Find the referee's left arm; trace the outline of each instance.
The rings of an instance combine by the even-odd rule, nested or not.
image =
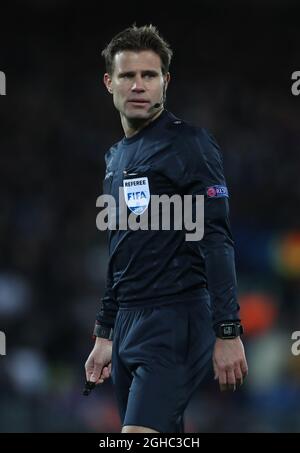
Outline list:
[[[216,334],[220,324],[224,322],[240,321],[239,314],[239,305],[237,299],[237,284],[234,253],[234,243],[231,231],[229,217],[229,196],[223,170],[222,154],[214,138],[204,129],[195,128],[181,138],[178,150],[177,158],[180,163],[180,173],[179,180],[185,194],[204,195],[204,235],[199,244],[204,257],[206,278],[213,311],[213,323]],[[248,371],[243,345],[239,337],[232,339],[226,339],[216,338],[213,360],[215,376],[219,381],[221,390],[235,389],[237,384],[241,384]]]

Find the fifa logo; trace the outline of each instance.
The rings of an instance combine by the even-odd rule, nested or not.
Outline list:
[[[6,77],[4,72],[0,71],[0,95],[6,95]]]
[[[135,200],[136,200],[144,198],[146,199],[146,196],[144,192],[142,191],[140,192],[134,192],[130,193],[130,192],[126,195],[128,195],[128,200],[132,199]]]
[[[0,355],[6,355],[6,337],[4,332],[0,331]]]

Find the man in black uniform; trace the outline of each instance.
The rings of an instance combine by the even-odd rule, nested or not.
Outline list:
[[[103,52],[107,69],[104,82],[120,115],[125,137],[111,148],[106,155],[107,167],[103,193],[113,195],[116,201],[116,229],[109,231],[109,258],[106,288],[94,329],[95,345],[85,365],[87,381],[97,384],[112,376],[120,413],[123,432],[180,432],[182,428],[182,416],[190,398],[208,369],[212,355],[215,377],[219,382],[221,390],[234,389],[242,383],[248,369],[240,336],[242,329],[239,317],[233,243],[229,221],[228,193],[223,174],[221,153],[213,137],[203,129],[189,125],[163,108],[170,76],[169,69],[172,51],[154,26],[137,27],[133,26],[116,35]],[[139,216],[146,210],[152,195],[179,195],[204,196],[204,235],[201,241],[187,241],[184,229],[157,230],[119,229],[118,199],[120,187],[127,205],[127,214]],[[144,200],[137,201],[142,196]]]

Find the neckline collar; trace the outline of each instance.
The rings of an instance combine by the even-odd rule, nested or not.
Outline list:
[[[129,144],[133,143],[141,138],[144,134],[155,126],[160,121],[166,116],[167,112],[165,109],[162,112],[155,120],[151,121],[148,125],[143,128],[137,133],[131,137],[128,137],[124,136],[121,142],[121,143],[126,145]]]

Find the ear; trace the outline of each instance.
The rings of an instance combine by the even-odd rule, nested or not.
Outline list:
[[[170,81],[170,74],[168,71],[164,77],[164,89],[166,90]]]
[[[113,93],[112,88],[112,81],[111,76],[107,73],[105,73],[103,79],[103,81],[109,93],[111,94]]]

